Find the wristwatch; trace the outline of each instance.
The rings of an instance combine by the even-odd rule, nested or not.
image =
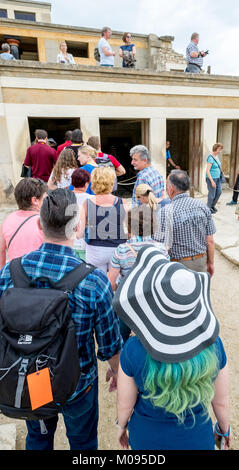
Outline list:
[[[122,430],[126,429],[128,426],[128,422],[125,426],[121,426],[118,421],[118,418],[116,418],[115,423],[116,427]]]

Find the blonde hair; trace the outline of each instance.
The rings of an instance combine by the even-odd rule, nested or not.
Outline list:
[[[92,146],[85,144],[81,146],[78,150],[78,152],[80,152],[85,155],[89,155],[91,158],[95,159],[97,156],[97,152]]]
[[[115,178],[115,173],[113,169],[109,167],[97,167],[92,171],[91,176],[91,185],[92,191],[96,194],[108,194],[112,192],[114,184]]]
[[[65,44],[67,48],[67,44],[65,40],[64,40],[62,41],[61,41],[59,45],[59,49],[61,50],[62,43],[63,44]]]
[[[137,198],[140,196],[144,196],[148,197],[148,204],[151,209],[156,210],[158,209],[158,200],[155,196],[152,189],[149,185],[145,184],[142,183],[137,186],[135,192]]]

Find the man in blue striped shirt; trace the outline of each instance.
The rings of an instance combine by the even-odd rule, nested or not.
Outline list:
[[[150,155],[148,150],[146,146],[141,145],[137,145],[130,149],[130,155],[132,159],[131,163],[134,167],[135,170],[138,170],[137,178],[133,190],[132,201],[132,205],[135,206],[140,205],[140,201],[137,199],[135,194],[136,188],[139,184],[146,184],[151,187],[156,198],[161,198],[164,194],[164,182],[163,178],[157,170],[151,166],[151,162]]]
[[[200,51],[198,47],[199,39],[199,34],[197,33],[193,33],[191,37],[191,41],[187,47],[186,50],[187,69],[184,71],[190,73],[195,73],[199,74],[201,71],[203,64],[203,57],[205,57],[207,53],[203,51]]]
[[[119,328],[119,321],[112,307],[112,288],[106,276],[102,271],[95,269],[69,295],[69,302],[76,331],[81,371],[81,377],[76,392],[61,410],[65,423],[69,442],[71,450],[81,449],[96,450],[98,445],[97,438],[98,412],[98,383],[97,358],[103,361],[108,361],[110,367],[106,376],[107,381],[112,379],[111,388],[115,387],[122,341]],[[74,192],[64,189],[55,189],[43,201],[40,216],[40,220],[44,235],[44,242],[39,249],[22,257],[22,265],[25,271],[30,278],[46,277],[55,282],[59,280],[68,272],[83,262],[76,257],[72,248],[74,240],[74,232],[77,222],[76,211],[72,210],[76,207],[76,198]],[[27,421],[28,434],[26,441],[26,449],[31,450],[53,450],[54,435],[57,425],[57,418],[52,418],[45,421],[48,434],[41,434],[39,421]],[[9,262],[0,270],[0,298],[6,289],[13,286],[10,275]],[[43,289],[48,287],[47,282],[38,281]],[[95,338],[98,347],[97,356],[95,352]],[[69,356],[69,368],[72,360]]]

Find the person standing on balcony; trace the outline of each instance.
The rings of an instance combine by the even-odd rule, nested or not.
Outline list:
[[[123,59],[122,63],[122,67],[124,68],[128,67],[129,68],[135,68],[136,60],[136,47],[131,41],[131,33],[127,32],[123,34],[123,38],[122,39],[124,43],[124,45],[120,46],[119,53],[120,57]]]
[[[2,51],[2,53],[0,55],[0,59],[7,60],[16,60],[14,56],[12,55],[10,51],[10,47],[7,43],[3,43],[1,47]]]
[[[73,56],[67,52],[67,45],[65,41],[62,41],[59,47],[60,51],[57,56],[57,63],[70,64],[76,64],[76,63]]]
[[[110,67],[114,66],[114,59],[115,53],[112,49],[108,41],[113,33],[109,27],[105,27],[102,29],[101,36],[102,36],[100,40],[99,41],[98,46],[100,57],[100,66],[110,66]]]
[[[199,34],[197,33],[193,33],[191,37],[191,41],[187,47],[186,50],[186,54],[187,66],[185,72],[192,73],[200,74],[203,64],[203,59],[207,54],[209,52],[201,51],[200,51],[198,47],[199,39]]]

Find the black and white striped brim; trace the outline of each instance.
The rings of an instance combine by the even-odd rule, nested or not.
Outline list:
[[[216,341],[219,333],[219,324],[211,308],[210,295],[210,276],[206,273],[200,273],[189,270],[180,263],[168,261],[153,245],[148,245],[140,250],[135,263],[127,277],[121,282],[114,297],[113,304],[114,309],[123,322],[127,324],[138,337],[147,351],[155,360],[163,362],[180,362],[191,358]]]

